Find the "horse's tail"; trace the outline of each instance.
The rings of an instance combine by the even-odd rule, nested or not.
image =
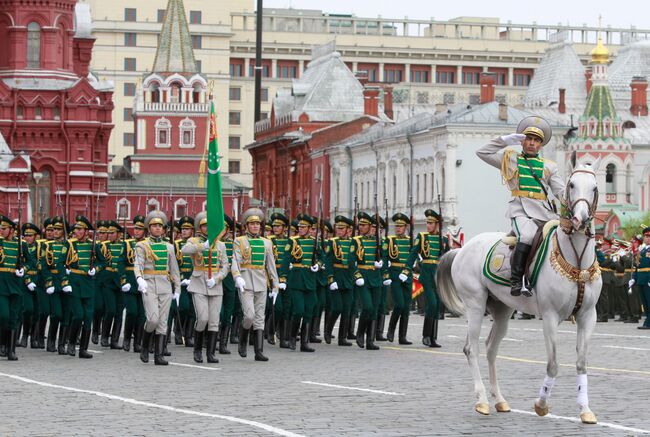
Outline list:
[[[446,308],[456,314],[464,314],[465,310],[464,305],[458,294],[452,277],[451,270],[453,262],[460,249],[454,249],[442,256],[439,262],[436,275],[437,291]]]

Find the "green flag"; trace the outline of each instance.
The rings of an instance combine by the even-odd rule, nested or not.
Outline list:
[[[207,187],[206,197],[207,203],[208,238],[211,243],[216,239],[221,237],[225,228],[224,211],[222,191],[220,161],[218,150],[216,116],[214,102],[210,101],[209,135],[208,156]]]

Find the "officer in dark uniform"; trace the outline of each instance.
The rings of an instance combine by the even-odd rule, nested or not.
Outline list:
[[[643,230],[643,244],[640,246],[636,262],[636,266],[630,286],[636,285],[640,291],[640,294],[643,305],[645,316],[645,320],[642,326],[639,326],[638,329],[650,329],[650,245],[650,227],[648,227]]]
[[[30,269],[26,272],[30,282],[24,281],[24,285],[22,323],[22,337],[17,346],[26,348],[28,343],[28,336],[30,340],[31,349],[39,347],[36,341],[38,329],[38,317],[39,313],[38,300],[38,273],[37,240],[40,235],[40,229],[35,225],[31,223],[26,223],[22,225],[22,235],[28,250],[25,256]]]
[[[238,301],[238,296],[231,270],[227,275],[222,282],[223,288],[223,294],[222,307],[220,317],[219,340],[219,354],[231,354],[227,347],[230,337],[231,329],[236,329],[232,324],[233,316],[235,312],[236,301]],[[235,228],[235,224],[232,218],[228,215],[224,215],[226,228],[224,237],[222,239],[225,245],[229,265],[232,265],[233,237],[233,231]],[[236,328],[239,330],[239,321]]]
[[[340,314],[341,318],[338,334],[338,346],[351,346],[347,339],[353,302],[353,289],[355,280],[353,276],[353,271],[349,269],[349,263],[351,239],[348,235],[348,230],[354,226],[354,221],[344,216],[340,215],[335,217],[335,229],[336,235],[330,241],[329,263],[331,267],[329,288],[330,304],[327,319],[326,317],[324,338],[327,344],[331,343],[333,329]]]
[[[181,326],[177,326],[177,323],[173,323],[174,329],[175,344],[179,345],[183,344],[183,336],[186,340],[185,347],[193,347],[194,323],[196,317],[191,294],[188,292],[187,288],[190,283],[193,270],[193,264],[192,257],[187,255],[182,255],[182,248],[194,234],[195,230],[194,218],[187,216],[183,216],[177,221],[180,228],[180,237],[174,242],[177,260],[181,274],[181,290],[178,305],[178,310]],[[172,327],[173,318],[176,311],[176,302],[172,300],[172,306],[170,310],[170,317],[168,321],[168,327]]]
[[[124,294],[124,303],[126,311],[124,326],[123,351],[129,352],[131,348],[131,340],[133,337],[133,352],[140,353],[145,320],[146,318],[143,304],[134,272],[135,252],[135,247],[138,242],[143,241],[146,237],[146,229],[144,223],[145,217],[141,215],[136,215],[133,219],[133,238],[127,238],[124,242],[124,275],[121,281],[121,289]]]
[[[289,338],[291,327],[291,302],[287,288],[286,283],[280,279],[279,292],[274,306],[275,330],[279,335],[281,348],[289,348]],[[287,234],[289,225],[289,221],[287,217],[280,213],[273,213],[270,218],[272,233],[268,236],[273,245],[273,252],[277,271],[280,272],[283,264],[286,253],[284,249],[289,241]],[[267,339],[271,345],[276,343],[273,337],[267,330]],[[273,309],[273,303],[267,300],[267,312]],[[265,327],[270,328],[267,323]]]

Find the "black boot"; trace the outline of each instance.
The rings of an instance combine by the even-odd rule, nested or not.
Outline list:
[[[173,355],[169,352],[168,348],[169,340],[167,336],[166,335],[162,335],[163,339],[164,337],[164,341],[162,344],[162,351],[161,355],[164,356],[169,356]]]
[[[407,312],[400,317],[399,324],[399,345],[411,345],[412,343],[407,339],[407,335],[409,315]]]
[[[348,325],[350,318],[341,316],[338,334],[338,346],[352,346],[352,343],[347,341],[347,333],[349,328]],[[332,326],[333,329],[333,323]]]
[[[31,330],[30,343],[30,348],[33,349],[38,349],[39,347],[39,323],[38,318],[39,317],[35,316],[33,318]]]
[[[309,342],[317,344],[322,343],[322,340],[317,337],[321,318],[320,314],[312,318],[311,324],[311,328],[308,334],[309,334]]]
[[[124,332],[122,349],[127,352],[129,352],[131,347],[131,339],[133,332],[133,317],[127,314],[125,318],[124,327]]]
[[[285,349],[290,348],[291,323],[290,320],[283,319],[280,324],[280,347]]]
[[[23,319],[22,328],[22,333],[21,338],[17,345],[17,347],[27,348],[28,342],[28,337],[30,337],[31,333],[32,324],[31,322],[31,318],[25,318]]]
[[[239,336],[241,329],[241,318],[238,316],[234,316],[233,319],[231,329],[230,340],[229,340],[231,344],[238,344],[239,342]]]
[[[356,341],[357,345],[361,348],[365,348],[364,339],[364,335],[367,323],[365,319],[363,317],[359,319],[358,327],[356,337]]]
[[[97,345],[99,342],[99,338],[101,331],[102,322],[102,318],[101,314],[95,314],[93,319],[92,332],[91,340],[93,344]]]
[[[101,336],[100,343],[102,347],[110,347],[110,341],[109,339],[111,332],[112,319],[103,319],[102,323]]]
[[[142,341],[144,330],[144,324],[137,326],[134,327],[134,332],[133,349],[134,353],[140,353],[142,349]]]
[[[59,322],[50,320],[50,324],[48,330],[47,341],[47,345],[46,352],[56,352],[56,339],[58,330]]]
[[[10,330],[6,332],[7,346],[7,359],[10,361],[17,361],[18,359],[15,352],[17,339],[18,336],[16,330]]]
[[[440,348],[442,346],[441,345],[437,343],[438,329],[438,319],[433,320],[433,325],[431,337],[431,343],[430,347],[436,348]]]
[[[523,279],[526,262],[531,249],[531,245],[518,242],[515,247],[511,260],[511,296],[518,296],[522,294],[528,297],[532,296],[532,292],[529,290],[523,289]]]
[[[254,341],[255,361],[268,361],[267,357],[263,355],[264,333],[262,330],[254,330]]]
[[[67,351],[66,350],[66,346],[68,334],[68,329],[70,329],[66,326],[61,326],[59,330],[58,345],[57,349],[58,351],[58,355],[66,355]]]
[[[168,365],[169,363],[164,358],[163,352],[165,348],[165,344],[167,340],[165,335],[159,334],[155,334],[155,338],[154,363],[156,365]]]
[[[123,348],[119,343],[120,333],[121,335],[122,321],[121,315],[117,316],[113,323],[111,334],[110,349],[115,350]]]
[[[249,335],[250,330],[246,329],[242,325],[240,329],[238,348],[238,352],[240,356],[240,357],[245,358],[247,355],[247,351]]]
[[[300,322],[301,322],[300,318],[295,318],[291,320],[291,329],[289,339],[289,349],[294,350],[296,349],[296,344],[298,333],[300,329]]]
[[[398,321],[400,318],[400,313],[395,310],[394,309],[389,320],[389,325],[387,333],[387,339],[390,343],[394,341],[394,336]],[[401,323],[400,326],[401,328]]]
[[[175,318],[173,322],[174,340],[174,344],[177,345],[182,345],[184,344],[183,337],[185,327],[176,323],[176,319]]]
[[[267,340],[269,344],[274,345],[276,344],[275,337],[275,327],[273,323],[273,317],[269,314],[265,321],[265,324],[263,333],[263,337]],[[271,307],[270,311],[274,311],[274,307]],[[263,361],[265,360],[260,360]]]
[[[385,328],[385,314],[380,314],[377,319],[375,335],[376,335],[376,341],[387,341],[387,338],[383,336],[384,326]]]
[[[204,331],[195,331],[195,342],[193,354],[194,361],[197,363],[203,363],[202,350]]]
[[[254,336],[253,334],[249,332],[248,341],[248,345],[250,346],[254,346]],[[252,328],[248,331],[252,331],[253,329],[253,327],[250,327]]]
[[[357,317],[357,313],[352,313],[349,319],[347,338],[348,340],[352,340],[356,339],[355,330],[355,325]]]
[[[148,332],[145,330],[143,330],[142,338],[142,342],[140,354],[140,358],[143,363],[148,363],[149,361],[149,349],[153,333]]]
[[[70,328],[69,333],[69,339],[67,347],[67,355],[74,357],[76,354],[76,343],[80,328],[81,328],[81,321],[77,322],[74,322]]]
[[[79,349],[79,359],[90,359],[94,356],[88,352],[88,348],[90,340],[91,332],[91,328],[84,326],[81,331],[81,335]]]
[[[9,331],[2,329],[0,329],[0,357],[4,358],[7,357],[7,351],[9,342],[7,336],[7,332]]]
[[[230,328],[231,328],[230,324],[222,323],[220,328],[219,345],[219,354],[231,354],[231,352],[227,349],[230,333]],[[215,337],[216,339],[216,334]]]
[[[38,335],[38,348],[41,349],[45,349],[45,335],[47,327],[48,320],[48,316],[45,315],[40,318],[39,322]]]
[[[324,333],[324,339],[326,343],[327,344],[331,344],[333,327],[335,323],[335,319],[333,319],[334,314],[328,312],[325,316]]]
[[[194,347],[195,342],[194,335],[195,332],[194,327],[194,319],[190,318],[188,318],[185,322],[185,346],[188,347]],[[205,335],[203,336],[204,340],[205,340],[207,336]]]
[[[217,332],[213,331],[207,331],[207,346],[206,357],[208,363],[219,363],[219,361],[215,354],[217,341]],[[227,335],[225,338],[227,339]],[[221,342],[220,345],[221,347]]]
[[[366,350],[379,350],[380,348],[374,344],[376,334],[378,330],[377,325],[377,320],[371,320],[368,327],[367,324],[366,343]]]
[[[425,317],[422,334],[422,341],[423,345],[431,347],[432,334],[433,326],[433,317],[425,316]]]
[[[305,320],[309,319],[303,319],[301,330],[300,349],[301,352],[315,352],[315,350],[309,346],[309,339],[311,330],[310,329],[311,324]]]

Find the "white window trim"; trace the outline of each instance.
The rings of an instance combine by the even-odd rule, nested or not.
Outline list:
[[[167,119],[163,117],[155,121],[155,148],[171,148],[171,122]],[[167,131],[167,142],[162,145],[159,141],[159,132],[162,130]]]
[[[176,200],[174,203],[174,215],[177,219],[181,217],[181,215],[178,210],[179,206],[185,206],[186,208],[186,212],[188,212],[188,202],[184,199],[183,198]]]
[[[127,213],[126,217],[128,219],[131,215],[131,203],[128,199],[123,197],[116,202],[116,210],[115,215],[118,221],[124,220],[126,218],[122,216],[120,216],[120,207],[126,203],[127,209]]]
[[[160,203],[157,199],[153,198],[151,198],[147,200],[147,213],[149,210],[149,206],[154,205],[155,205],[155,210],[160,210]]]
[[[188,117],[180,121],[179,126],[180,135],[179,136],[179,148],[196,148],[195,139],[195,135],[196,125],[194,121]],[[186,145],[183,141],[185,131],[190,131],[190,143]]]

